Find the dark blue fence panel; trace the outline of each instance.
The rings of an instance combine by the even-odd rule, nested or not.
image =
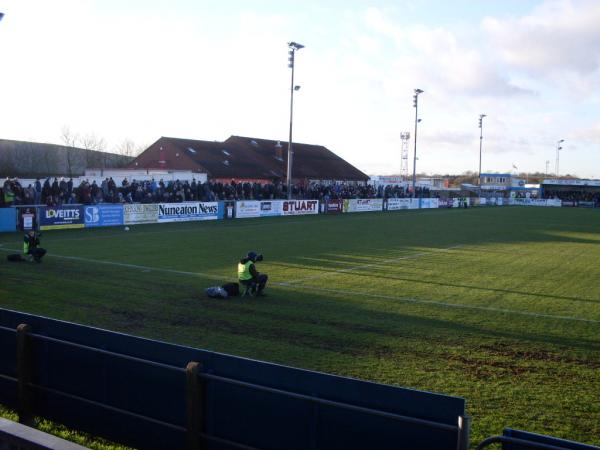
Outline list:
[[[456,449],[458,417],[466,415],[464,399],[379,384],[303,370],[150,340],[7,310],[0,310],[0,325],[14,330],[21,322],[31,325],[35,374],[36,413],[75,428],[140,448],[184,448],[186,433],[186,386],[185,367],[189,361],[201,362],[204,384],[203,427],[206,434],[255,447],[297,449],[319,448],[362,449],[390,448],[411,450],[428,449]],[[7,331],[0,334],[0,350],[8,357],[0,363],[0,375],[14,376],[16,339]],[[15,396],[9,392],[15,383],[0,381],[0,402],[15,403]],[[207,448],[229,448],[212,442]]]
[[[0,232],[12,232],[16,231],[17,220],[16,209],[14,208],[0,208]]]
[[[561,448],[572,450],[600,450],[600,447],[578,443],[548,436],[507,428],[503,432],[503,436],[505,436],[520,439],[531,442],[550,445]],[[509,444],[503,444],[503,450],[532,450],[528,446],[511,443]]]

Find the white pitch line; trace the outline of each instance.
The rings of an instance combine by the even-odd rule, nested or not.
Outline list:
[[[362,269],[379,266],[385,264],[404,260],[421,258],[420,257],[463,247],[465,245],[459,244],[461,245],[456,245],[445,248],[437,249],[430,251],[416,253],[399,257],[396,257],[372,263],[345,268],[330,270],[325,270],[318,274],[311,276],[288,281],[287,284],[300,283],[305,281],[317,279],[341,273],[343,274]]]
[[[148,266],[102,260],[71,256],[67,256],[54,254],[50,254],[45,257],[64,259],[76,261],[87,262],[95,264],[102,264],[141,270],[145,272],[153,271],[170,273],[193,276],[210,279],[217,279],[221,280],[224,278],[219,276],[198,272],[180,271],[180,270],[164,268],[159,268]],[[1,248],[0,251],[11,251],[18,252],[18,250]]]
[[[452,303],[429,300],[424,300],[407,297],[402,297],[390,296],[359,291],[331,289],[304,285],[303,286],[291,285],[288,283],[272,283],[282,287],[296,288],[299,287],[304,289],[341,294],[346,294],[359,296],[386,299],[418,304],[428,304],[446,307],[466,309],[471,309],[501,313],[523,315],[532,317],[584,322],[600,324],[600,320],[588,319],[576,317],[545,314],[507,309]]]
[[[544,314],[508,309],[468,305],[457,303],[452,303],[430,300],[423,300],[407,297],[400,297],[390,296],[359,291],[330,289],[315,286],[299,285],[293,285],[288,282],[276,282],[270,284],[285,288],[303,289],[317,291],[326,292],[343,295],[349,295],[376,298],[406,302],[407,303],[433,305],[451,308],[470,309],[507,314],[521,315],[530,317],[600,324],[600,320],[588,319],[578,317]],[[101,260],[97,260],[86,258],[51,254],[50,257],[86,262],[109,265],[134,269],[178,274],[209,279],[217,279],[223,281],[223,277],[199,272],[178,271],[174,269],[160,268]],[[13,249],[0,248],[0,251],[13,252],[18,252]]]

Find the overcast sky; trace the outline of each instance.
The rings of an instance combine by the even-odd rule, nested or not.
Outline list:
[[[105,139],[111,151],[127,138],[144,147],[163,136],[222,141],[232,134],[288,141],[290,71],[287,67],[287,41],[294,40],[307,46],[296,57],[296,82],[302,87],[295,97],[294,141],[324,145],[369,174],[392,174],[400,172],[401,131],[414,131],[413,89],[425,90],[419,99],[418,172],[453,173],[478,170],[479,146],[478,115],[484,113],[483,171],[531,171],[555,171],[556,141],[565,139],[560,156],[560,172],[600,178],[600,0],[352,0],[304,1],[86,0],[0,0],[0,11],[6,14],[0,25],[0,138],[60,143],[62,127]],[[413,144],[410,140],[411,174]]]

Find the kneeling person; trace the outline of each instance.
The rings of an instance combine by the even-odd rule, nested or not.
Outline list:
[[[266,285],[268,278],[267,274],[260,274],[256,269],[255,262],[263,260],[262,255],[258,255],[257,253],[251,251],[238,262],[238,279],[240,284],[245,287],[244,295],[249,292],[252,295],[264,295],[263,291]]]
[[[34,232],[36,231],[30,230],[24,237],[23,252],[26,258],[31,258],[35,261],[39,263],[44,255],[46,254],[46,250],[38,246],[40,245],[39,235]]]

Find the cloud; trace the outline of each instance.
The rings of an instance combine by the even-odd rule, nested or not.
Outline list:
[[[588,75],[598,70],[600,62],[600,3],[596,0],[556,0],[545,2],[529,15],[523,17],[508,19],[486,18],[483,22],[483,26],[500,55],[509,65],[530,71],[538,75],[569,70],[582,75]]]
[[[454,95],[459,94],[471,96],[496,96],[529,95],[534,93],[530,90],[519,86],[509,79],[503,71],[503,67],[491,58],[485,55],[485,48],[474,38],[472,33],[460,33],[444,27],[429,27],[421,25],[404,26],[400,23],[392,21],[382,10],[372,7],[365,11],[365,24],[368,29],[380,38],[389,40],[395,47],[394,52],[397,56],[395,62],[405,80],[411,80],[412,85],[425,85],[434,86],[437,91]]]

